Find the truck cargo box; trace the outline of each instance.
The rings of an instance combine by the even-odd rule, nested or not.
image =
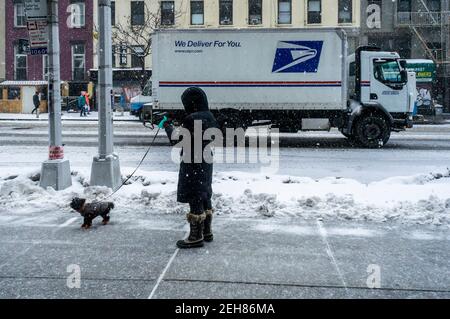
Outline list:
[[[201,87],[207,93],[211,109],[221,109],[232,108],[236,109],[289,110],[342,110],[346,109],[347,87],[347,41],[345,32],[340,29],[319,29],[315,30],[297,29],[219,30],[163,30],[153,34],[153,65],[152,90],[155,109],[181,109],[180,96],[187,87],[196,86]]]

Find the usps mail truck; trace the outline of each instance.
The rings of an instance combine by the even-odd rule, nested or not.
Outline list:
[[[381,147],[388,141],[392,131],[400,131],[412,126],[412,114],[416,92],[414,74],[406,72],[405,63],[396,52],[384,52],[372,47],[362,47],[349,57],[346,33],[341,29],[322,29],[317,29],[185,30],[162,30],[154,33],[152,41],[153,72],[151,81],[152,91],[152,112],[171,112],[175,118],[182,118],[184,110],[179,97],[187,87],[201,87],[207,94],[210,108],[223,128],[247,127],[263,123],[269,123],[283,131],[295,132],[301,130],[328,130],[332,127],[338,128],[345,136],[366,147]]]

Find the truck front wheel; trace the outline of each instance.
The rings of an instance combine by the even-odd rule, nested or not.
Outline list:
[[[362,116],[356,121],[353,132],[355,140],[359,144],[364,147],[371,148],[380,148],[384,146],[388,141],[390,137],[391,129],[389,124],[385,118],[379,115],[375,114],[368,114]]]

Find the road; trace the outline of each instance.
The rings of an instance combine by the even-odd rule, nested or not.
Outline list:
[[[280,152],[271,156],[271,161],[276,162],[279,174],[319,178],[332,176],[356,179],[364,183],[391,177],[394,172],[396,176],[426,173],[448,167],[450,162],[450,125],[420,125],[405,132],[393,133],[390,142],[382,149],[373,150],[354,148],[338,131],[324,132],[310,132],[294,134],[283,134],[280,140]],[[29,166],[39,165],[47,156],[47,121],[34,122],[26,121],[0,121],[0,146],[2,150],[0,154],[0,166],[17,165]],[[91,167],[92,157],[96,155],[97,137],[96,122],[64,121],[63,126],[63,141],[66,145],[65,152],[73,167]],[[145,128],[138,122],[115,122],[115,137],[116,151],[119,155],[122,167],[136,167],[151,142],[154,132]],[[150,153],[141,167],[146,170],[161,170],[176,171],[178,167],[177,163],[170,160],[172,149],[164,132],[160,132]],[[223,160],[214,167],[219,171],[259,171],[264,164],[249,163],[248,154],[252,151],[247,150],[245,163],[227,163]],[[175,151],[174,158],[178,157]],[[229,152],[236,151],[232,148]]]
[[[306,220],[299,218],[243,218],[225,215],[217,216],[214,223],[215,241],[198,250],[190,251],[177,250],[174,242],[186,234],[187,229],[182,217],[151,210],[137,218],[113,210],[111,225],[103,226],[95,219],[93,229],[85,231],[80,230],[81,218],[62,209],[47,211],[31,207],[26,212],[0,206],[0,298],[450,298],[450,236],[447,228],[428,225],[409,225],[392,222],[381,223],[358,221]],[[330,176],[352,178],[365,183],[394,176],[419,174],[448,167],[450,162],[450,126],[418,126],[410,131],[394,135],[386,148],[375,150],[352,148],[338,132],[283,135],[279,155],[275,156],[281,174],[319,178]],[[37,168],[47,155],[46,122],[0,121],[0,168],[16,167]],[[94,124],[68,121],[64,123],[64,144],[72,167],[89,167],[96,152],[96,128]],[[152,133],[136,122],[121,122],[115,124],[117,150],[123,167],[135,167],[149,145]],[[161,136],[143,164],[144,170],[177,171],[178,165],[170,159],[171,150],[165,137]],[[215,165],[215,170],[236,171],[259,171],[262,164],[240,164],[224,163]],[[70,287],[74,267],[80,267],[80,289]]]

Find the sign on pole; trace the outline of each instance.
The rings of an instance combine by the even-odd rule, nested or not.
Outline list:
[[[28,20],[47,20],[48,16],[47,4],[47,0],[24,0],[25,8],[26,15]]]
[[[31,55],[38,55],[47,54],[48,39],[47,20],[32,20],[27,22],[27,26],[29,34],[30,52]]]
[[[44,55],[48,53],[48,25],[47,21],[48,17],[47,4],[47,0],[24,0],[26,17],[27,17],[27,27],[29,35],[30,51],[30,55]]]

